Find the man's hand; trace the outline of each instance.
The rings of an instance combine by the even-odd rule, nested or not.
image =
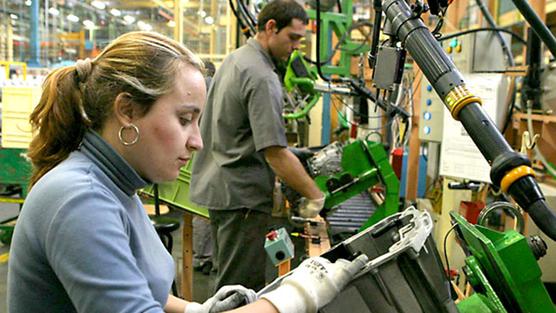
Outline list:
[[[252,290],[239,285],[228,285],[220,288],[214,296],[208,299],[202,304],[191,302],[187,304],[184,313],[215,313],[228,311],[255,301],[256,299],[256,293]]]
[[[334,264],[321,257],[316,257],[310,258],[301,263],[292,273],[292,274],[284,279],[278,288],[268,293],[260,296],[272,303],[280,313],[314,313],[333,299],[353,278],[365,265],[368,260],[367,255],[361,255],[351,262],[343,259],[338,259]]]
[[[306,218],[313,218],[317,217],[317,216],[324,206],[325,202],[325,197],[323,194],[321,198],[313,199],[302,198],[300,202],[299,209],[299,213],[301,217]]]

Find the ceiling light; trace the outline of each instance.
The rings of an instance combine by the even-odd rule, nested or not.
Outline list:
[[[52,7],[48,9],[48,11],[51,15],[55,16],[59,16],[60,13],[59,10],[53,7]]]
[[[214,22],[214,18],[211,16],[206,16],[204,19],[205,23],[210,24],[208,25],[212,25]]]
[[[98,9],[103,10],[106,8],[106,4],[102,1],[98,1],[96,0],[91,2],[91,5]]]
[[[140,30],[145,31],[150,31],[152,30],[152,26],[149,24],[142,21],[138,21],[137,23],[137,27],[138,26]]]
[[[176,26],[176,24],[174,20],[170,20],[167,22],[167,26],[169,27],[173,27],[172,28]]]
[[[17,15],[12,13],[11,15],[10,13],[10,18],[14,20],[17,20],[18,18],[18,16]]]
[[[90,29],[91,30],[96,28],[96,26],[94,22],[90,20],[85,20],[82,22],[86,29]]]
[[[32,1],[30,0],[26,0],[25,3],[26,6],[31,6],[32,5]]]
[[[207,14],[204,10],[200,9],[202,10],[199,10],[197,14],[202,18],[204,18]]]
[[[76,23],[79,22],[79,17],[75,16],[77,15],[69,14],[67,17],[67,19],[68,21]]]
[[[117,9],[114,8],[110,10],[110,13],[114,16],[118,17],[121,16],[121,11]]]
[[[127,24],[129,25],[134,23],[135,22],[135,18],[129,15],[125,15],[123,18],[126,23]]]

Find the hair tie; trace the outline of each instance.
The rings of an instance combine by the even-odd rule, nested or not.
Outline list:
[[[77,61],[75,66],[76,68],[77,78],[78,82],[84,83],[85,82],[92,71],[92,63],[91,59],[87,58],[86,59]]]

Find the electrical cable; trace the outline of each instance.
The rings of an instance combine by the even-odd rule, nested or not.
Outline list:
[[[246,26],[242,20],[241,17],[238,12],[233,3],[233,0],[229,0],[229,4],[232,11],[238,22],[241,29],[246,29]],[[242,31],[247,38],[251,37],[251,35],[248,31],[247,33],[243,31]]]
[[[243,1],[244,0],[238,0],[238,3],[241,3],[242,7],[243,6],[246,16],[250,22],[253,27],[256,33],[256,28],[257,22],[256,18],[251,15],[251,12],[247,7]]]
[[[320,59],[320,27],[321,20],[320,17],[321,17],[320,12],[320,0],[316,0],[316,65],[318,74],[321,78],[323,80],[327,82],[331,82],[331,78],[324,76],[324,75],[322,71]]]
[[[355,116],[357,116],[361,118],[370,119],[375,119],[382,118],[385,116],[383,115],[371,116],[359,113],[357,110],[345,102],[340,96],[334,95],[332,96],[339,101],[346,107],[351,111],[353,112]]]
[[[437,24],[431,33],[437,39],[442,37],[442,35],[440,32],[442,27],[444,23],[444,18],[446,13],[447,7],[445,8],[439,12],[439,20]]]
[[[508,112],[505,120],[504,125],[501,131],[502,134],[504,134],[509,126],[512,118],[513,112],[514,107],[515,109],[515,103],[517,90],[516,89],[516,79],[515,77],[511,77],[511,81],[509,85],[509,89],[508,92],[510,95]]]
[[[515,63],[513,55],[507,44],[502,36],[501,35],[499,31],[495,32],[495,33],[497,37],[500,42],[503,52],[504,52],[508,59],[507,59],[510,66],[515,66]],[[488,24],[491,28],[497,28],[494,20],[492,16],[488,10],[485,6],[482,0],[476,0],[476,2],[480,9]]]
[[[390,126],[392,122],[392,119],[387,122],[386,124],[381,127],[372,128],[366,127],[364,127],[358,124],[356,124],[348,120],[347,118],[336,105],[333,101],[331,102],[335,110],[340,116],[345,121],[352,126],[354,126],[361,129],[372,131],[376,131],[381,130],[387,127],[391,127]]]
[[[327,57],[326,61],[323,61],[319,64],[324,65],[330,62],[338,50],[343,51],[350,52],[354,52],[358,50],[364,46],[368,42],[370,42],[370,33],[366,33],[361,30],[362,26],[373,27],[371,23],[363,21],[364,22],[357,22],[352,24],[348,30],[344,32],[332,50],[331,54]],[[356,47],[352,49],[342,48],[341,45],[346,41],[347,37],[354,29],[358,29],[365,38],[361,44]],[[316,66],[317,62],[304,55],[304,60]]]
[[[466,34],[484,31],[493,31],[507,33],[511,35],[512,37],[518,41],[523,44],[526,44],[527,42],[524,38],[518,35],[511,31],[501,28],[493,28],[487,27],[489,28],[480,28],[470,29],[459,32],[454,33],[437,38],[438,41],[442,41],[461,36]]]
[[[513,111],[515,104],[516,95],[517,91],[515,87],[516,82],[515,78],[512,78],[510,83],[509,92],[510,95],[509,100],[508,110],[507,115],[502,128],[502,134],[504,134],[508,127],[510,123],[512,117]],[[499,31],[496,31],[495,33],[501,45],[503,51],[507,58],[508,64],[511,67],[515,66],[514,58],[512,53],[506,42]],[[497,28],[494,19],[488,10],[485,6],[483,0],[475,0],[486,20],[489,27],[493,28]]]
[[[455,228],[455,227],[459,225],[456,223],[449,229],[444,237],[443,244],[445,261],[446,263],[446,269],[445,273],[447,277],[448,281],[451,281],[450,273],[450,269],[448,256],[447,251],[447,239],[449,235]]]
[[[254,35],[256,32],[255,26],[254,25],[252,20],[251,22],[251,17],[247,11],[242,0],[237,0],[239,12],[241,16],[245,19],[244,21],[248,28],[250,32],[250,35]]]

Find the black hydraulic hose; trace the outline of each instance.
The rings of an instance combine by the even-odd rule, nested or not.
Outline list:
[[[243,18],[246,20],[244,21],[250,31],[250,34],[255,34],[256,32],[255,26],[253,25],[251,19],[250,21],[250,16],[246,10],[242,1],[243,0],[237,0],[238,6],[238,11]]]
[[[324,75],[322,71],[320,58],[321,60],[320,49],[320,25],[321,21],[320,16],[321,18],[320,11],[320,0],[316,0],[316,63],[317,71],[319,75],[323,80],[327,82],[331,82],[330,78],[325,76]]]
[[[556,238],[556,226],[553,221],[554,219],[554,213],[546,210],[548,206],[544,199],[540,199],[530,205],[528,211],[527,211],[532,218],[535,222],[538,227],[548,236],[553,239]]]
[[[250,25],[252,25],[256,32],[256,27],[257,23],[256,18],[252,16],[250,11],[248,9],[243,1],[244,0],[238,0],[238,3],[242,6],[244,13],[249,21]]]
[[[541,230],[551,238],[556,241],[556,214],[547,206],[540,188],[534,178],[528,174],[520,176],[521,172],[517,171],[521,166],[532,171],[528,160],[514,151],[509,145],[481,106],[477,103],[479,99],[466,90],[464,79],[442,48],[420,18],[415,18],[405,0],[385,0],[383,7],[386,17],[391,24],[393,34],[400,40],[455,118],[459,119],[478,148],[492,167],[491,176],[494,185],[498,186],[506,184],[507,190],[521,207],[526,211],[533,211],[532,217]]]
[[[553,56],[556,57],[556,39],[548,28],[539,17],[529,4],[527,0],[512,0],[515,5],[520,12],[526,20],[531,26],[535,32],[541,39],[545,44]]]
[[[469,135],[473,140],[490,165],[497,156],[506,152],[512,149],[497,128],[496,125],[484,111],[480,104],[476,103],[472,103],[464,107],[459,114],[459,118]]]
[[[354,90],[360,95],[370,100],[380,107],[384,112],[389,113],[393,116],[396,115],[401,115],[402,120],[406,121],[410,116],[410,114],[402,108],[397,106],[387,104],[373,95],[371,91],[364,85],[364,83],[351,78],[341,80],[345,82],[347,81]]]
[[[373,7],[375,11],[375,17],[373,23],[373,29],[371,45],[371,49],[369,55],[370,55],[369,62],[369,66],[372,70],[375,67],[376,57],[380,35],[381,28],[382,8],[382,0],[373,0]]]
[[[507,44],[503,38],[500,34],[500,33],[497,32],[495,33],[500,43],[503,51],[506,55],[508,59],[508,62],[510,66],[515,66],[515,63],[513,55]],[[482,0],[476,0],[476,2],[479,7],[489,26],[493,28],[496,28],[496,24],[492,16],[488,10],[485,6]]]
[[[232,11],[239,25],[239,28],[244,29],[245,27],[245,26],[235,7],[233,3],[233,0],[229,0],[229,4]],[[236,33],[236,48],[240,47],[239,46],[239,35],[238,37]],[[245,33],[245,34],[247,38],[251,37],[251,33],[247,32],[249,33]]]

